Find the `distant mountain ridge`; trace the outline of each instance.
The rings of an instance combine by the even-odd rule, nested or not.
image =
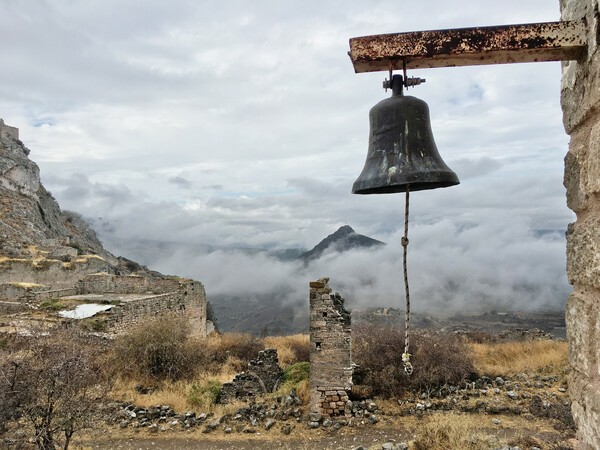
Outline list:
[[[326,251],[344,252],[352,249],[373,247],[385,245],[385,243],[369,237],[356,233],[350,225],[344,225],[335,232],[324,239],[310,250],[300,255],[297,259],[308,263],[313,260],[320,258]]]

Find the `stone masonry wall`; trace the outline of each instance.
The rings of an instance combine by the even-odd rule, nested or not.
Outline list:
[[[18,128],[10,126],[5,125],[3,119],[0,119],[0,138],[8,138],[19,139],[19,132]]]
[[[578,449],[600,449],[600,51],[598,47],[600,10],[597,0],[561,0],[562,20],[585,20],[588,28],[588,52],[578,61],[563,62],[561,98],[564,127],[571,138],[568,152],[565,158],[565,169],[564,184],[567,189],[567,204],[577,215],[577,221],[569,226],[567,232],[567,275],[574,289],[567,302],[566,312],[567,334],[569,346],[569,358],[572,368],[569,390],[572,403],[572,413],[577,426]]]
[[[220,402],[223,403],[229,403],[239,400],[246,401],[253,400],[262,395],[275,392],[279,386],[283,371],[278,362],[278,357],[277,350],[273,348],[268,348],[259,352],[257,357],[253,359],[249,362],[247,371],[236,374],[235,378],[231,382],[223,383]]]
[[[189,280],[172,278],[164,279],[150,279],[145,277],[133,275],[123,276],[110,275],[99,273],[87,276],[79,281],[76,286],[80,294],[99,293],[143,294],[146,293],[163,294],[176,291],[180,289],[182,284]]]
[[[332,294],[328,284],[329,278],[324,278],[310,284],[310,403],[311,411],[318,412],[327,417],[345,415],[346,406],[349,400],[348,395],[352,385],[352,376],[353,370],[351,356],[351,319],[350,312],[344,309],[344,300],[338,293]]]
[[[172,278],[168,279],[157,279],[149,280],[144,277],[136,276],[119,276],[104,274],[94,274],[86,277],[78,282],[76,287],[79,294],[98,294],[107,293],[140,294],[149,293],[148,297],[130,302],[125,302],[113,307],[110,312],[105,314],[108,327],[113,331],[118,333],[127,331],[130,327],[141,322],[146,318],[154,317],[158,314],[170,311],[188,316],[191,327],[191,335],[206,336],[206,326],[207,320],[205,291],[202,283],[193,280]]]
[[[0,283],[33,283],[51,286],[55,289],[60,289],[71,288],[82,278],[90,273],[101,272],[113,272],[114,268],[110,266],[107,262],[100,258],[93,257],[87,258],[82,257],[80,262],[67,263],[57,260],[47,259],[34,264],[31,260],[19,259],[10,259],[0,262]]]

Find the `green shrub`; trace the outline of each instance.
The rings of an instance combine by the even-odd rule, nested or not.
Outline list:
[[[221,394],[222,386],[218,380],[208,380],[206,383],[202,384],[197,383],[192,386],[188,394],[187,400],[190,405],[200,407],[206,407],[219,402]]]
[[[282,382],[278,389],[278,393],[287,393],[293,389],[298,389],[298,386],[303,382],[308,383],[310,370],[310,363],[306,362],[302,362],[289,366],[284,372],[282,378]]]
[[[65,306],[59,303],[60,299],[60,298],[55,298],[45,301],[40,304],[40,307],[55,311],[61,310]]]
[[[301,362],[288,367],[283,374],[283,382],[291,382],[297,384],[301,381],[309,379],[310,369],[310,362]]]

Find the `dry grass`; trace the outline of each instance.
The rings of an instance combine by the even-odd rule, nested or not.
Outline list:
[[[193,411],[197,413],[212,411],[215,415],[228,413],[236,410],[245,404],[241,402],[235,402],[224,405],[218,404],[193,405],[188,402],[188,398],[190,391],[195,384],[202,384],[208,381],[217,379],[221,383],[229,380],[232,378],[218,378],[205,376],[201,376],[193,380],[181,380],[174,382],[162,382],[152,386],[154,389],[152,393],[146,394],[141,394],[135,389],[136,381],[129,381],[120,379],[115,382],[112,391],[114,398],[119,398],[123,400],[132,400],[134,404],[145,408],[157,405],[166,405],[178,412],[182,412]]]
[[[280,366],[285,369],[289,366],[301,361],[299,361],[298,349],[305,347],[307,352],[309,347],[309,335],[305,334],[294,334],[296,335],[285,336],[267,337],[263,339],[265,348],[276,348],[278,352],[278,357]]]
[[[44,285],[42,284],[33,283],[23,282],[13,282],[9,283],[6,283],[13,286],[23,288],[27,288],[44,287]]]
[[[417,436],[413,442],[411,448],[415,450],[438,450],[457,449],[474,450],[494,448],[495,444],[498,444],[498,438],[481,430],[481,419],[462,415],[434,415],[424,424],[420,426],[416,431]]]
[[[191,387],[192,383],[188,381],[180,381],[172,383],[161,383],[158,389],[150,394],[143,395],[137,392],[134,387],[138,383],[131,381],[118,380],[113,387],[113,395],[124,400],[133,400],[134,404],[145,408],[157,405],[167,405],[178,412],[183,412],[191,409],[187,402],[187,393]]]
[[[304,405],[308,405],[310,401],[310,385],[309,380],[302,380],[298,385],[296,389],[297,393],[297,396],[302,400],[302,404]]]
[[[527,448],[535,446],[542,448],[546,448],[541,440],[544,435],[550,435],[556,432],[551,422],[541,419],[529,420],[525,425],[521,416],[498,415],[493,417],[501,420],[501,426],[493,425],[491,416],[484,414],[459,415],[455,414],[435,414],[426,418],[410,423],[410,417],[407,425],[415,437],[410,443],[411,450],[431,450],[462,449],[473,450],[499,448],[505,444]],[[507,429],[515,432],[506,433]]]
[[[509,375],[523,372],[543,370],[549,371],[560,370],[568,364],[567,351],[567,343],[549,340],[540,340],[536,341],[511,342],[488,344],[471,343],[474,356],[473,361],[478,372],[489,376],[504,375]]]
[[[101,261],[105,261],[105,259],[97,255],[90,254],[86,254],[84,255],[79,255],[76,260],[75,258],[75,263],[86,263],[90,261],[88,260],[95,259]]]

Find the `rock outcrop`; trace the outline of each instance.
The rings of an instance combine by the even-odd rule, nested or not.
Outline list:
[[[162,311],[171,310],[189,316],[196,334],[203,335],[214,328],[215,323],[207,319],[207,305],[203,286],[196,281],[164,276],[126,258],[117,257],[105,249],[94,231],[79,214],[61,210],[57,202],[41,183],[39,167],[29,158],[30,152],[19,139],[18,129],[6,125],[0,118],[0,314],[20,314],[12,320],[27,320],[28,311],[38,310],[46,302],[52,301],[55,310],[65,307],[59,300],[76,296],[74,302],[85,303],[91,300],[77,297],[93,293],[97,302],[101,301],[104,293],[119,294],[120,298],[110,300],[120,304],[110,308],[111,317],[106,317],[103,323],[117,331],[137,320],[143,320],[145,315],[155,315]],[[91,279],[97,282],[92,291],[81,288],[82,280],[90,280],[89,275],[102,275]],[[47,311],[50,319],[56,320],[56,310]]]
[[[61,255],[76,254],[96,254],[108,261],[115,267],[119,265],[117,258],[103,248],[95,233],[83,219],[76,213],[61,210],[57,202],[41,183],[39,167],[28,156],[31,152],[18,138],[18,130],[13,127],[7,127],[0,118],[0,257],[13,258],[28,258],[32,256],[29,247],[34,245],[43,251],[47,251],[50,257],[59,247],[68,247],[73,250],[58,251]]]

